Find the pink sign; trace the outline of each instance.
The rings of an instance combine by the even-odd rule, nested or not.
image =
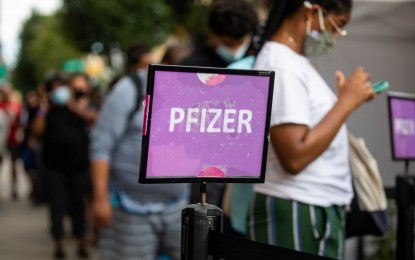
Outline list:
[[[389,101],[390,117],[391,127],[393,159],[397,160],[415,160],[415,95],[404,95],[389,95]]]
[[[261,73],[248,71],[222,70],[218,73],[205,69],[187,71],[181,67],[176,71],[170,67],[164,71],[165,66],[151,66],[149,73],[149,104],[146,134],[143,138],[143,155],[142,159],[140,180],[145,179],[175,179],[179,182],[184,179],[202,178],[221,182],[225,178],[248,178],[260,179],[263,175],[263,168],[265,163],[269,120],[269,112],[271,105],[270,93],[272,94],[273,73]]]

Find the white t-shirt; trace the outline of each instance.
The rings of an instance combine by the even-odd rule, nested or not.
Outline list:
[[[271,120],[271,126],[287,123],[303,124],[313,129],[333,107],[337,98],[324,80],[308,60],[282,44],[274,42],[267,42],[262,49],[256,60],[255,69],[275,71],[275,79]],[[285,199],[289,199],[313,205],[325,207],[333,205],[344,205],[349,203],[353,195],[350,166],[349,167],[347,133],[346,126],[343,125],[326,151],[325,151],[297,175],[291,175],[283,169],[271,144],[269,145],[267,162],[265,184],[255,184],[255,191],[264,194]]]

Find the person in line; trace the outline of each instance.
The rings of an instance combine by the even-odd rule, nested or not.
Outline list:
[[[255,30],[257,23],[257,15],[253,5],[245,0],[214,0],[209,8],[208,15],[208,35],[206,45],[199,47],[188,57],[181,62],[181,65],[190,66],[216,67],[225,68],[231,63],[243,57],[249,46],[251,41],[251,37]]]
[[[128,60],[128,71],[133,73],[119,79],[107,95],[101,109],[97,123],[93,130],[90,152],[91,158],[91,169],[93,188],[93,209],[95,224],[100,227],[98,246],[101,259],[130,259],[153,260],[160,254],[167,255],[176,260],[180,259],[181,233],[181,210],[188,204],[188,184],[155,184],[147,185],[137,183],[138,178],[144,108],[142,104],[145,92],[147,67],[152,61],[152,57],[145,47],[138,43],[133,43],[127,52]],[[134,80],[134,75],[138,80]]]
[[[0,108],[2,108],[7,113],[9,120],[9,125],[8,134],[6,140],[6,150],[10,156],[11,162],[11,197],[14,201],[18,199],[18,190],[17,186],[18,182],[17,178],[17,163],[20,157],[19,151],[19,147],[21,142],[20,133],[21,128],[20,121],[20,115],[22,111],[21,96],[20,92],[14,89],[12,85],[8,83],[1,87],[4,94],[3,100],[0,104]]]
[[[177,65],[181,63],[183,59],[184,59],[190,55],[191,51],[191,49],[185,46],[179,45],[172,45],[168,47],[167,47],[166,51],[162,58],[161,63],[161,64],[168,65]]]
[[[9,127],[9,115],[5,107],[4,106],[0,106],[0,166],[2,165],[5,149],[6,151],[6,139],[8,135]],[[2,88],[0,88],[0,104],[4,103],[7,99],[7,95],[6,91]]]
[[[336,71],[337,81],[337,97],[333,92],[308,59],[323,55],[332,49],[336,40],[347,34],[342,28],[350,21],[352,0],[281,0],[275,1],[270,13],[263,37],[263,45],[257,57],[254,69],[276,71],[270,129],[271,144],[268,151],[265,183],[254,185],[255,194],[249,213],[249,235],[251,239],[299,251],[340,259],[344,259],[345,237],[345,206],[349,204],[353,195],[348,156],[348,141],[345,123],[350,114],[366,101],[374,98],[375,94],[371,87],[370,74],[361,67],[357,68],[347,80],[341,71]]]
[[[217,0],[212,2],[208,12],[208,24],[209,28],[208,35],[207,44],[197,49],[188,57],[183,60],[180,65],[191,66],[214,67],[225,68],[231,63],[244,57],[247,50],[251,42],[251,38],[255,31],[257,24],[257,15],[253,5],[245,0]],[[220,206],[225,185],[213,183],[208,185],[207,202],[213,204]],[[200,185],[196,184],[192,184],[190,202],[195,203],[200,202]]]
[[[39,94],[35,91],[31,91],[26,94],[24,101],[24,107],[21,116],[21,122],[23,133],[23,139],[20,146],[20,157],[22,158],[24,169],[30,180],[30,200],[35,203],[37,199],[35,195],[36,162],[35,154],[37,143],[37,139],[31,134],[33,121],[36,116],[39,105]]]
[[[65,258],[65,252],[63,244],[64,230],[63,219],[67,211],[72,219],[72,232],[78,241],[78,256],[83,258],[88,257],[86,234],[86,221],[85,196],[89,175],[89,158],[88,154],[89,140],[89,130],[98,113],[89,107],[89,98],[90,86],[88,77],[80,72],[70,76],[67,82],[63,78],[55,77],[47,82],[46,88],[49,92],[49,96],[44,98],[36,116],[33,127],[33,133],[38,137],[43,137],[43,161],[45,169],[45,179],[50,216],[51,232],[55,242],[54,257],[59,258]]]

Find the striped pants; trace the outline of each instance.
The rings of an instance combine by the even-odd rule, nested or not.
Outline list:
[[[314,206],[294,201],[277,198],[257,193],[256,194],[250,206],[248,224],[249,236],[252,240],[290,249],[333,258],[344,259],[345,233],[345,211],[343,207],[338,206],[324,207]]]

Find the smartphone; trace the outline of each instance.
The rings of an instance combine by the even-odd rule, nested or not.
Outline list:
[[[379,81],[375,83],[372,86],[372,88],[375,93],[379,93],[389,88],[390,85],[388,81]]]

